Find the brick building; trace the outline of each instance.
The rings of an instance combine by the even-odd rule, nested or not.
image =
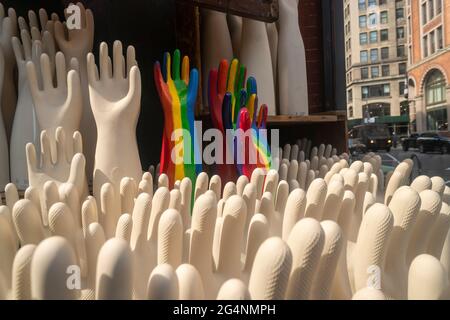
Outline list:
[[[408,89],[410,110],[410,117],[413,129],[422,132],[428,130],[448,130],[448,122],[450,115],[450,0],[408,0],[407,10],[408,28]]]
[[[408,123],[407,114],[402,108],[405,98],[407,59],[407,54],[405,46],[406,30],[405,0],[397,1],[375,0],[343,0],[344,8],[344,32],[345,36],[347,100],[347,114],[351,124],[359,123],[365,120],[392,124],[394,131],[396,126]]]

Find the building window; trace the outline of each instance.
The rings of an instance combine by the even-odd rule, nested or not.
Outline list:
[[[390,66],[388,65],[382,65],[382,76],[389,76],[390,74]]]
[[[382,6],[380,5],[385,5],[387,2],[387,0],[379,0],[379,5]]]
[[[388,29],[383,29],[381,30],[380,31],[380,40],[383,41],[387,41],[388,39]]]
[[[404,45],[399,45],[401,46],[397,46],[397,57],[404,57],[405,55],[405,49]]]
[[[431,55],[435,53],[436,49],[435,40],[435,32],[433,31],[431,31],[429,35],[430,43],[430,53]]]
[[[445,92],[445,80],[441,72],[435,69],[427,78],[425,86],[426,98],[426,106],[434,105],[442,103],[446,101]]]
[[[406,88],[405,83],[406,82],[402,81],[400,82],[399,83],[399,96],[404,96],[405,94],[405,90]]]
[[[361,73],[361,79],[364,80],[369,78],[369,76],[368,67],[364,67],[360,69]]]
[[[363,113],[364,117],[378,117],[389,116],[390,114],[390,104],[386,103],[370,103],[372,104],[364,105],[363,108]]]
[[[360,44],[363,45],[367,44],[368,40],[368,38],[367,33],[363,32],[365,33],[360,33]]]
[[[370,52],[370,58],[371,62],[375,62],[378,61],[378,49],[371,49]]]
[[[352,118],[353,116],[353,107],[351,106],[348,108],[349,118]]]
[[[364,86],[362,88],[362,99],[391,96],[390,95],[390,85],[388,84],[378,84],[380,85]]]
[[[402,8],[397,8],[396,11],[396,19],[400,19],[404,18],[404,9]]]
[[[367,17],[364,15],[360,16],[359,17],[359,27],[362,28],[366,28],[367,26]]]
[[[442,11],[442,0],[436,0],[436,9],[435,11],[436,15],[440,14]]]
[[[397,30],[397,39],[404,39],[405,35],[405,32],[404,27],[398,27]]]
[[[381,49],[381,59],[383,59],[384,60],[389,58],[389,47],[384,47],[382,48]]]
[[[423,3],[421,7],[422,15],[422,25],[425,25],[427,22],[427,2]]]
[[[378,40],[378,32],[376,31],[371,31],[370,34],[370,43],[376,43]]]
[[[428,56],[428,37],[429,36],[425,35],[422,40],[422,42],[423,54],[424,58]]]
[[[353,99],[352,93],[352,89],[348,90],[347,100],[349,104],[350,103],[351,103]]]
[[[368,51],[366,50],[364,50],[360,52],[360,62],[363,63],[367,63],[368,61]]]
[[[373,7],[377,5],[377,1],[375,0],[368,0],[368,5],[369,7]]]
[[[428,1],[429,16],[428,14],[429,21],[430,19],[431,21],[434,17],[434,0],[432,0]]]
[[[447,117],[447,112],[445,90],[445,79],[442,73],[438,70],[435,70],[430,73],[426,80],[425,87],[426,104],[427,112],[427,122],[428,130],[448,130]]]
[[[359,0],[358,5],[359,10],[365,10],[366,8],[366,0]]]
[[[369,27],[375,27],[377,24],[377,14],[375,13],[371,13],[369,16],[369,18],[368,23]]]
[[[388,12],[386,11],[382,11],[380,14],[380,23],[383,24],[387,24],[388,22]]]
[[[399,71],[399,75],[405,75],[406,73],[406,63],[399,63],[398,66]]]
[[[436,32],[437,36],[437,49],[440,50],[438,49],[443,49],[443,39],[442,26],[436,29],[438,30]]]
[[[371,77],[374,78],[378,78],[379,76],[379,67],[377,66],[373,66],[375,67],[371,67]]]

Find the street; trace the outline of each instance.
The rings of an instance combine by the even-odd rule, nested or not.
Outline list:
[[[430,176],[439,176],[443,178],[450,187],[450,154],[443,155],[439,153],[430,153],[422,154],[416,149],[411,149],[406,152],[401,149],[401,146],[396,148],[392,148],[390,152],[380,151],[376,152],[382,157],[383,165],[390,166],[395,166],[404,159],[413,157],[415,164],[413,175],[416,176],[422,174]]]

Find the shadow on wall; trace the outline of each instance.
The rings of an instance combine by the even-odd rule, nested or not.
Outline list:
[[[137,130],[137,134],[140,156],[143,169],[148,169],[149,165],[159,163],[163,125],[163,114],[153,80],[153,65],[156,60],[161,60],[165,51],[173,51],[176,47],[175,26],[175,0],[154,0],[150,1],[134,0],[123,1],[119,0],[86,0],[80,1],[94,12],[95,26],[94,54],[98,56],[99,43],[105,40],[111,48],[114,40],[121,40],[125,49],[129,44],[135,47],[138,62],[142,77],[142,92],[141,111]],[[56,12],[62,20],[64,8],[74,1],[60,0],[42,0],[38,2],[33,0],[3,0],[2,2],[5,8],[13,7],[19,16],[27,17],[27,12],[30,8],[37,13],[40,8],[46,9],[48,13]]]

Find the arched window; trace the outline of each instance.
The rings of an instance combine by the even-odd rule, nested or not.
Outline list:
[[[443,74],[437,70],[433,70],[428,76],[426,80],[425,88],[426,96],[426,103],[427,107],[445,102],[446,98],[445,93],[445,80]]]
[[[446,94],[446,86],[445,79],[441,71],[435,69],[430,72],[426,79],[424,87],[425,91],[425,101],[427,113],[427,124],[428,130],[446,130],[447,122]]]

